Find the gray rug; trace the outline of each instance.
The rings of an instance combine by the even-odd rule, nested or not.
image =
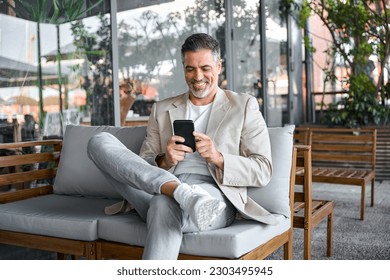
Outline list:
[[[321,222],[313,231],[312,254],[312,259],[323,260],[327,259],[338,260],[390,260],[390,181],[376,182],[375,193],[375,207],[369,207],[371,187],[368,187],[366,191],[366,204],[365,221],[360,221],[360,188],[352,186],[342,186],[326,184],[315,184],[313,187],[313,197],[335,201],[334,215],[333,236],[333,254],[331,258],[326,258],[326,221]],[[5,245],[0,245],[0,260],[35,259],[56,259],[56,254],[47,252]],[[294,229],[294,234],[293,257],[298,260],[303,259],[303,229]],[[280,249],[269,257],[270,260],[277,259],[282,259],[283,251]]]

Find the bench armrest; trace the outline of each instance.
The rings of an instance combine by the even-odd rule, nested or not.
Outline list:
[[[49,194],[53,192],[53,188],[52,185],[45,185],[47,186],[36,187],[38,188],[23,189],[15,191],[9,192],[0,193],[0,204],[7,203],[30,198],[42,195]]]
[[[4,203],[31,197],[52,192],[52,184],[55,177],[62,147],[62,140],[41,140],[43,141],[20,142],[0,144],[0,203]],[[8,193],[7,189],[13,191]],[[42,186],[37,188],[35,186]]]

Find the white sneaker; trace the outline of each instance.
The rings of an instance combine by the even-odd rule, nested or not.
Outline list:
[[[226,204],[218,199],[211,196],[208,192],[204,190],[200,187],[196,185],[190,185],[183,183],[175,190],[174,195],[175,199],[179,204],[182,209],[188,214],[200,231],[207,230],[211,226],[213,221],[218,217],[226,206]]]

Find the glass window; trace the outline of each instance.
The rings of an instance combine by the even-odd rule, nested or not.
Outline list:
[[[64,5],[58,19],[50,12],[52,3],[47,4],[44,16],[37,18],[31,18],[34,13],[24,6],[23,2],[15,1],[16,8],[5,7],[3,2],[0,11],[0,111],[1,133],[0,142],[10,142],[24,140],[34,140],[25,138],[24,129],[35,127],[37,137],[61,137],[66,125],[70,123],[79,123],[80,117],[94,125],[113,124],[111,40],[109,8],[111,1],[105,0],[81,1],[72,7]],[[64,8],[72,15],[68,18],[64,17]],[[8,132],[13,125],[14,130],[10,137]]]
[[[87,124],[96,125],[114,125],[114,108],[112,78],[112,55],[111,51],[112,47],[110,14],[99,14],[99,15],[71,22],[63,26],[64,31],[70,33],[71,42],[65,46],[70,46],[68,57],[70,65],[72,90],[69,94],[69,100],[73,100],[73,104],[66,104],[66,106],[73,106],[77,107],[81,115],[81,121]]]
[[[286,20],[279,10],[279,1],[265,1],[266,33],[266,81],[261,81],[259,18],[259,0],[226,1],[222,0],[176,0],[138,1],[117,1],[116,29],[118,45],[118,70],[121,118],[121,125],[127,125],[126,121],[138,122],[147,120],[152,104],[156,101],[180,94],[187,90],[182,69],[180,48],[185,38],[196,32],[206,32],[217,38],[221,44],[221,53],[223,61],[223,71],[220,78],[220,86],[225,89],[229,83],[231,89],[241,93],[248,93],[258,97],[260,106],[264,104],[261,95],[262,84],[267,84],[268,104],[272,125],[282,125],[287,107],[288,84],[287,65],[287,35]],[[111,21],[109,0],[80,1],[83,12],[76,18],[54,22],[38,23],[31,19],[24,19],[0,5],[0,122],[11,127],[13,122],[22,127],[26,119],[33,121],[41,136],[61,136],[66,124],[73,123],[100,125],[114,125],[114,117]],[[226,23],[225,4],[229,7],[230,21]],[[20,133],[11,135],[11,139],[22,139]],[[1,141],[11,141],[8,136],[3,136]],[[232,28],[231,32],[225,30],[228,25]],[[227,55],[226,41],[230,46]],[[227,78],[226,71],[228,66],[230,71]]]
[[[232,25],[233,29],[232,44],[232,61],[231,65],[232,69],[233,85],[235,91],[241,93],[247,93],[259,97],[260,106],[262,104],[262,100],[258,91],[260,90],[259,84],[260,74],[260,44],[259,21],[258,11],[259,9],[259,0],[246,0],[244,1],[232,1]]]
[[[36,124],[39,122],[39,94],[37,85],[38,76],[38,72],[36,50],[36,42],[37,38],[36,34],[36,25],[32,22],[4,14],[0,14],[0,114],[0,143],[12,142],[22,140],[21,135],[17,133],[17,123],[24,123],[24,115],[30,115]],[[49,69],[42,69],[42,82],[47,84],[51,83],[54,73]],[[37,129],[35,124],[32,126]],[[47,26],[42,27],[47,29]]]
[[[286,15],[280,12],[280,1],[265,0],[266,32],[266,78],[268,99],[268,125],[273,126],[281,126],[286,123],[289,123],[288,116],[288,81],[288,65],[287,28]]]
[[[225,32],[224,25],[225,21],[223,1],[207,1],[191,0],[189,1],[159,1],[163,4],[149,6],[144,2],[138,1],[138,5],[134,4],[123,11],[118,12],[117,16],[119,59],[119,78],[120,84],[123,88],[122,93],[121,109],[123,117],[130,121],[135,118],[141,118],[149,115],[152,104],[156,101],[180,94],[187,90],[181,64],[181,46],[187,36],[193,33],[200,32],[208,33],[215,37],[224,45]],[[132,95],[126,97],[125,91]],[[222,46],[222,56],[225,47]]]
[[[232,1],[232,26],[233,30],[232,39],[232,62],[230,66],[232,69],[233,88],[237,92],[250,94],[258,98],[259,106],[263,113],[266,109],[267,124],[271,126],[280,126],[285,123],[289,123],[287,106],[289,85],[288,73],[287,32],[286,15],[280,12],[280,1],[273,1],[265,0],[263,4],[265,8],[264,17],[259,19],[260,1],[256,0],[243,0],[241,1]],[[259,24],[260,20],[265,23],[265,50],[261,49],[261,40],[259,28]],[[265,69],[261,69],[261,60],[260,56],[262,51],[264,52],[265,62]],[[263,98],[264,84],[266,89],[266,98]],[[262,107],[267,104],[267,108]]]

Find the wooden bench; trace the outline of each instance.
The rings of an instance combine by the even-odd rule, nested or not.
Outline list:
[[[377,132],[375,128],[354,129],[342,128],[297,127],[294,136],[296,143],[306,144],[311,146],[312,154],[312,181],[315,182],[348,185],[353,185],[361,187],[361,196],[360,219],[364,221],[365,197],[366,185],[371,181],[371,206],[374,206],[374,190],[375,178],[376,156],[376,144]],[[297,183],[302,183],[303,179],[303,168],[297,169]]]
[[[142,235],[146,226],[135,213],[127,213],[123,215],[108,216],[104,214],[104,207],[122,200],[106,197],[93,197],[80,193],[74,195],[61,193],[59,186],[60,178],[65,178],[64,184],[72,184],[69,176],[61,177],[61,172],[70,167],[72,171],[80,171],[80,176],[94,177],[97,173],[88,168],[88,164],[85,145],[90,136],[98,131],[110,131],[129,141],[128,145],[143,138],[145,133],[145,128],[137,127],[130,128],[68,126],[65,140],[52,140],[0,144],[0,149],[8,149],[20,151],[24,147],[42,146],[38,153],[10,155],[0,157],[0,167],[8,167],[40,163],[41,167],[30,171],[16,169],[15,173],[0,174],[0,186],[18,183],[29,185],[29,182],[37,182],[31,187],[14,191],[0,192],[0,243],[48,251],[57,253],[58,259],[80,259],[140,259],[144,247],[136,244],[121,242],[105,238],[100,235],[104,221],[113,221],[125,227],[130,223],[130,229],[139,229],[131,233],[124,231],[127,235]],[[287,216],[276,214],[280,222],[277,226],[265,225],[254,221],[238,220],[229,227],[215,231],[206,232],[204,239],[195,242],[191,239],[191,245],[197,248],[206,241],[210,243],[215,239],[219,241],[224,238],[227,245],[231,245],[235,251],[237,243],[244,237],[251,242],[259,240],[258,244],[251,244],[243,249],[245,253],[230,257],[218,253],[223,245],[216,241],[216,254],[191,254],[184,252],[180,253],[179,259],[263,259],[280,248],[284,248],[284,259],[292,259],[293,215],[296,157],[296,149],[292,146],[293,128],[275,128],[271,134],[277,152],[273,153],[276,166],[274,170],[274,184],[283,188],[283,192],[274,193],[277,197],[286,196],[281,203],[287,207],[290,214]],[[276,190],[270,183],[267,188],[255,188],[269,192]],[[118,228],[106,227],[109,234],[118,233]],[[291,147],[290,153],[281,150],[280,146]],[[78,159],[70,161],[69,153],[73,154]],[[195,238],[201,238],[199,233],[190,234]],[[95,190],[97,186],[94,182],[91,187]],[[50,183],[52,178],[56,180],[54,184]],[[88,187],[84,181],[83,190]],[[11,221],[16,216],[19,221]],[[82,161],[81,166],[73,167]],[[135,236],[140,239],[145,237]],[[90,182],[92,178],[85,181]],[[291,159],[290,163],[286,158]]]

